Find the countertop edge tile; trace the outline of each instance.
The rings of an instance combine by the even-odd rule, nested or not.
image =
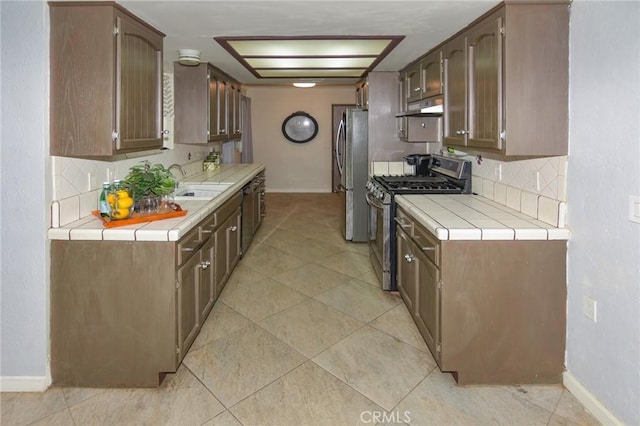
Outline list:
[[[57,227],[59,228],[50,228],[48,231],[48,239],[51,240],[70,240],[70,229],[68,228],[63,228]]]
[[[527,215],[485,197],[471,194],[448,195],[444,194],[414,194],[395,196],[396,204],[403,208],[440,240],[565,240],[570,238],[570,229],[563,227],[557,227],[539,220],[535,217]],[[469,209],[476,211],[472,215]]]

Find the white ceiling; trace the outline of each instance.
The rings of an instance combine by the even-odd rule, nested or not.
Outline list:
[[[283,84],[283,79],[257,79],[214,40],[215,36],[249,36],[404,35],[405,39],[376,67],[374,71],[397,71],[474,20],[497,4],[499,0],[388,0],[324,1],[300,0],[289,1],[271,0],[254,1],[236,0],[165,1],[149,0],[119,0],[120,4],[167,35],[164,41],[164,70],[172,70],[179,49],[196,49],[202,52],[201,60],[210,62],[244,84]],[[331,79],[331,83],[354,83],[347,79]]]

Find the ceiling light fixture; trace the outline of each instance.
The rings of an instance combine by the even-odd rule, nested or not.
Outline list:
[[[197,50],[189,49],[182,49],[178,51],[178,60],[180,64],[190,66],[199,65],[201,52]]]
[[[390,36],[298,36],[280,37],[276,36],[234,37],[213,37],[217,42],[252,73],[257,78],[288,79],[292,82],[298,79],[311,79],[322,78],[355,81],[374,69],[402,40],[404,36]]]
[[[315,86],[317,84],[314,82],[295,82],[292,84],[296,87],[303,88],[310,88]]]

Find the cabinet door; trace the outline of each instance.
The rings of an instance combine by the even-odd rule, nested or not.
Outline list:
[[[238,136],[241,132],[240,128],[241,124],[240,104],[241,98],[240,88],[235,84],[231,84],[230,91],[230,95],[232,99],[232,113],[229,115],[233,118],[229,120],[234,124],[230,124],[230,130],[231,134]]]
[[[416,297],[417,290],[416,285],[416,270],[414,262],[415,257],[413,252],[412,243],[407,235],[400,226],[396,226],[396,232],[397,254],[397,287],[411,315],[415,317],[417,308]]]
[[[241,252],[241,210],[239,207],[229,218],[226,223],[227,241],[227,265],[228,275],[233,270],[239,260]]]
[[[439,342],[440,312],[440,307],[439,270],[415,245],[415,264],[417,279],[416,323],[427,344],[435,358],[439,362],[440,352],[438,346]]]
[[[218,88],[219,90],[218,80],[210,69],[208,73],[209,98],[208,105],[208,128],[207,132],[209,141],[218,135],[219,104],[218,97]]]
[[[131,20],[124,16],[119,16],[115,19],[117,23],[116,46],[116,118],[114,138],[117,150],[125,150],[155,148],[161,148],[163,143],[162,138],[162,38],[137,22]]]
[[[184,356],[197,335],[200,325],[199,287],[201,264],[201,258],[198,252],[178,270],[177,276],[178,284],[177,288],[178,330],[178,338],[179,360],[181,360]]]
[[[502,23],[502,17],[494,17],[474,28],[467,36],[468,44],[468,94],[469,98],[468,123],[468,138],[467,145],[475,147],[501,149],[501,138],[503,109],[502,108],[502,65],[503,37],[501,33]]]
[[[422,61],[422,77],[424,84],[423,97],[430,97],[440,95],[442,94],[442,68],[441,51],[439,51],[431,54]]]
[[[399,98],[398,96],[399,108],[399,112],[405,112],[407,109],[407,96],[405,87],[406,81],[404,77],[403,78],[404,73],[401,73],[401,78],[399,78],[398,88]]]
[[[227,234],[226,223],[224,223],[215,231],[215,270],[216,292],[216,298],[219,296],[229,275],[227,268]]]
[[[467,113],[466,108],[466,75],[467,69],[466,46],[466,37],[459,37],[444,46],[443,51],[444,73],[444,143],[450,145],[455,145],[464,146],[466,142],[467,125],[466,120]]]
[[[211,237],[201,248],[201,270],[199,292],[199,305],[201,322],[205,319],[211,310],[217,297],[216,288],[215,261],[215,238]]]
[[[411,102],[418,101],[422,98],[423,91],[421,67],[421,63],[416,63],[406,70],[406,80],[407,98],[407,102]]]
[[[224,136],[229,133],[228,110],[229,90],[229,86],[227,82],[218,79],[218,121],[217,134],[220,136]]]

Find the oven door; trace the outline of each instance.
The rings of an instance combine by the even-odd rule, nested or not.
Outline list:
[[[366,196],[369,207],[369,239],[368,239],[370,259],[377,276],[381,283],[384,290],[391,290],[391,280],[390,239],[390,219],[391,204],[385,204],[367,192]]]

